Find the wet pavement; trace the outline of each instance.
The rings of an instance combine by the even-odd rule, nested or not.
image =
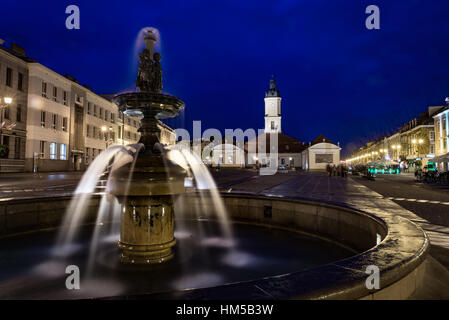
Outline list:
[[[348,178],[330,177],[321,172],[280,172],[273,176],[259,176],[257,171],[249,170],[223,168],[219,171],[211,171],[218,188],[223,192],[253,194],[280,197],[294,197],[337,202],[349,205],[357,209],[374,211],[378,210],[391,212],[391,214],[403,216],[420,225],[429,235],[432,245],[431,254],[449,270],[449,188],[416,182],[412,174],[379,177],[373,182],[360,177],[349,176]],[[8,174],[0,175],[0,200],[4,200],[25,197],[59,196],[72,194],[82,175],[78,172],[66,173]]]

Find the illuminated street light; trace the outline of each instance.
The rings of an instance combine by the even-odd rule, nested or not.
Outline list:
[[[416,138],[415,140],[414,138],[412,141],[412,144],[416,144],[417,142]]]
[[[422,144],[424,142],[423,139],[419,139],[418,143],[419,141],[419,144]]]
[[[4,97],[4,103],[7,104],[11,104],[12,102],[12,98],[10,97]]]

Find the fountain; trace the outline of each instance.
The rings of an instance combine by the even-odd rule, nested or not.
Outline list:
[[[142,264],[151,264],[165,262],[173,257],[172,248],[176,242],[174,235],[174,223],[173,196],[184,193],[185,170],[168,159],[164,159],[164,153],[160,144],[160,130],[157,125],[157,120],[176,116],[184,107],[184,103],[178,98],[162,93],[162,72],[160,62],[161,57],[159,53],[154,53],[154,43],[156,39],[150,30],[144,37],[146,46],[139,56],[139,69],[136,85],[141,92],[126,93],[115,96],[114,101],[124,113],[133,115],[142,116],[140,132],[141,136],[139,143],[143,143],[143,148],[138,152],[134,167],[129,164],[111,172],[108,182],[108,192],[116,196],[122,206],[119,248],[123,251],[120,258],[123,263]]]
[[[145,34],[145,47],[138,57],[140,62],[136,85],[141,91],[119,94],[113,99],[121,111],[141,118],[141,138],[138,144],[108,147],[92,162],[73,195],[11,200],[0,204],[0,235],[9,239],[0,243],[0,298],[32,299],[115,298],[131,297],[161,299],[249,299],[311,299],[334,298],[353,299],[373,296],[373,292],[365,287],[366,275],[363,268],[367,262],[380,266],[385,290],[395,293],[394,286],[407,278],[415,284],[419,282],[407,276],[422,267],[429,244],[426,237],[412,222],[381,212],[369,213],[332,203],[305,199],[230,193],[220,194],[208,169],[197,155],[179,145],[168,147],[161,145],[158,120],[176,116],[185,104],[176,97],[162,93],[161,55],[154,51],[155,35],[150,31]],[[80,267],[82,278],[79,290],[67,290],[67,267]],[[402,253],[397,259],[390,256],[395,250]]]

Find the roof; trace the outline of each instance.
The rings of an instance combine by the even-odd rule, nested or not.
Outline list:
[[[18,46],[14,44],[12,44],[12,47],[17,49],[15,50],[8,48],[2,45],[0,45],[0,49],[26,62],[36,62],[35,60],[25,55],[25,51],[21,48]],[[23,52],[18,52],[21,51]]]
[[[278,133],[278,153],[300,153],[307,148],[307,145],[294,138],[287,135],[283,133]],[[265,152],[270,154],[270,133],[265,133],[249,141],[256,140],[256,150],[258,150],[258,145],[259,141],[264,141],[266,148]],[[249,140],[248,142],[245,143],[245,151],[248,152],[248,146]]]
[[[336,143],[334,143],[323,135],[321,133],[319,136],[314,139],[311,143],[311,145],[315,145],[319,143],[328,143],[336,145],[334,144]]]

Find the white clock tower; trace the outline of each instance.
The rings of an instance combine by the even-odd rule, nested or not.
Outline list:
[[[270,81],[270,89],[266,91],[265,99],[265,128],[264,133],[281,133],[281,99],[280,92],[276,88],[276,83],[274,77]]]

